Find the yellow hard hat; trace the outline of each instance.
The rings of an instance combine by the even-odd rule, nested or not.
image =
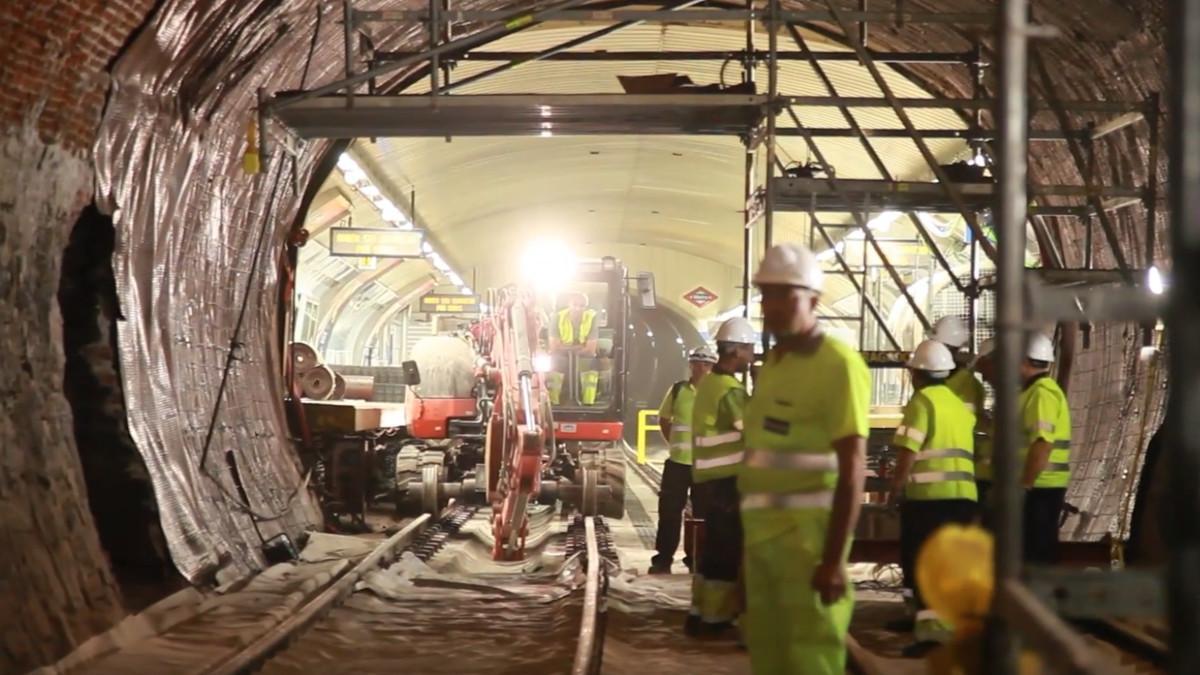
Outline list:
[[[994,588],[993,539],[990,533],[978,526],[946,525],[937,530],[922,546],[917,558],[916,575],[921,594],[929,607],[954,626],[956,635],[961,636],[978,633],[983,627],[984,619],[989,612]]]

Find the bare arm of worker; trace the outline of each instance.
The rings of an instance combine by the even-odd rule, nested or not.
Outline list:
[[[593,356],[596,354],[598,346],[598,339],[594,337],[587,340],[586,343],[579,347],[580,353],[587,356]]]
[[[844,566],[844,557],[848,543],[856,526],[861,506],[865,473],[866,439],[858,435],[834,441],[838,464],[838,476],[822,559],[813,576],[812,584],[825,605],[832,604],[845,596],[848,584]]]
[[[1047,467],[1052,447],[1051,443],[1045,439],[1039,438],[1033,442],[1027,455],[1023,471],[1022,480],[1023,487],[1032,488],[1038,476]]]

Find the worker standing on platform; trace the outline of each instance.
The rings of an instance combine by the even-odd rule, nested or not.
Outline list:
[[[565,371],[569,371],[568,362],[574,358],[579,374],[579,403],[592,406],[596,400],[599,386],[600,372],[595,369],[594,359],[597,351],[599,326],[596,311],[588,307],[588,298],[583,292],[573,292],[568,295],[568,306],[557,313],[550,332],[550,347],[555,359],[555,370],[547,374],[547,389],[552,404],[560,403]]]
[[[907,364],[911,374],[914,392],[904,411],[901,423],[896,429],[892,445],[898,452],[897,465],[892,477],[892,498],[901,502],[901,565],[906,589],[913,592],[917,610],[914,632],[917,642],[906,650],[907,656],[919,656],[931,647],[950,640],[953,628],[924,604],[916,582],[915,568],[917,555],[925,541],[941,526],[951,523],[968,524],[976,517],[977,505],[973,448],[976,417],[949,387],[949,379],[956,363],[949,349],[938,340],[926,340],[917,347]]]
[[[745,318],[736,317],[723,322],[716,335],[718,360],[711,373],[702,380],[697,390],[692,416],[693,430],[693,510],[705,522],[696,573],[693,577],[692,605],[685,629],[689,635],[716,635],[732,627],[739,611],[737,588],[742,556],[742,533],[736,475],[743,456],[743,418],[747,394],[745,386],[736,376],[745,373],[754,358],[754,346],[758,340],[755,330]]]
[[[662,435],[669,445],[669,457],[664,464],[658,500],[658,527],[656,539],[656,554],[652,559],[649,574],[669,574],[679,541],[683,514],[692,484],[692,422],[696,388],[704,377],[710,373],[717,362],[717,357],[705,346],[691,351],[688,357],[690,373],[689,379],[677,381],[669,390],[659,408],[659,424]],[[692,564],[691,550],[685,550],[684,564],[691,572]]]
[[[753,282],[761,289],[764,329],[775,337],[778,344],[765,358],[745,414],[746,454],[738,479],[745,536],[745,576],[747,609],[744,631],[754,674],[840,675],[845,672],[845,640],[854,603],[846,563],[862,500],[871,380],[866,364],[853,347],[823,334],[816,312],[824,275],[816,257],[808,248],[788,242],[768,249]]]
[[[1021,479],[1026,492],[1024,504],[1024,550],[1026,563],[1053,564],[1057,557],[1059,521],[1070,476],[1070,450],[1071,428],[1070,408],[1066,395],[1054,378],[1049,375],[1049,369],[1054,360],[1054,347],[1050,338],[1042,333],[1034,333],[1029,337],[1020,373],[1025,386],[1018,402],[1025,441],[1021,449],[1023,468]]]

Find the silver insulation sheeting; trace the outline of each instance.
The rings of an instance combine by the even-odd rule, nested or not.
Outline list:
[[[151,474],[172,557],[184,577],[197,582],[219,567],[223,580],[243,575],[263,566],[253,513],[264,539],[284,531],[292,536],[321,524],[320,508],[306,489],[296,453],[288,440],[282,400],[281,357],[277,332],[280,251],[299,204],[296,186],[308,179],[321,147],[311,144],[297,166],[281,153],[258,176],[245,175],[240,164],[258,87],[296,88],[317,15],[314,2],[209,1],[167,1],[114,65],[112,91],[95,148],[98,198],[101,208],[113,214],[118,235],[114,264],[124,321],[117,328],[130,429]],[[205,467],[200,466],[201,454],[241,304],[250,293],[239,341],[243,344],[231,371]],[[330,51],[324,51],[309,77],[329,77]],[[250,504],[243,504],[233,478],[228,453],[234,458]],[[321,34],[331,45],[341,34],[327,24]]]
[[[247,126],[253,118],[260,86],[269,93],[327,83],[343,74],[343,35],[340,25],[341,3],[312,0],[166,0],[113,65],[110,98],[95,145],[98,205],[113,216],[119,239],[114,264],[123,320],[117,330],[130,429],[151,475],[173,560],[186,578],[197,582],[217,568],[229,579],[262,567],[261,540],[282,532],[292,535],[321,525],[320,508],[306,488],[298,457],[286,434],[278,327],[279,259],[303,191],[327,143],[308,143],[295,161],[279,147],[260,175],[248,176],[241,170]],[[238,340],[242,345],[230,374],[204,468],[199,463],[241,304],[248,291],[249,301]],[[372,31],[378,48],[413,47],[425,39],[424,27],[388,25]],[[422,1],[357,2],[359,9],[425,7]],[[241,501],[228,462],[233,456],[250,504]],[[460,2],[461,9],[544,3]]]

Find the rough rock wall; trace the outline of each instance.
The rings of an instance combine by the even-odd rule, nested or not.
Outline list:
[[[59,282],[60,256],[80,209],[90,201],[94,178],[88,151],[109,86],[103,70],[129,34],[141,23],[152,2],[147,0],[80,0],[73,2],[0,2],[0,552],[0,589],[4,610],[0,615],[0,673],[20,672],[58,657],[85,638],[108,627],[124,614],[109,567],[96,534],[73,436],[71,411],[62,393],[63,363],[60,314],[55,296]]]

